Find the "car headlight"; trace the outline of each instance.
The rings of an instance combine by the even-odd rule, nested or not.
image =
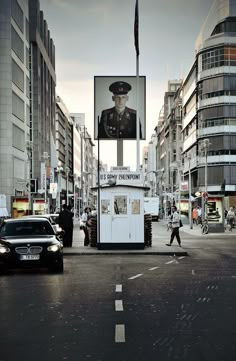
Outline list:
[[[48,247],[47,250],[53,252],[57,252],[59,249],[60,248],[59,245],[52,245]]]
[[[9,248],[4,246],[0,246],[0,254],[3,254],[11,252],[10,251],[10,249]]]

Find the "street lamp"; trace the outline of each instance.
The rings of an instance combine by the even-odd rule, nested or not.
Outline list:
[[[66,167],[66,204],[69,205],[69,176],[70,168],[68,167]]]
[[[28,213],[29,215],[32,208],[31,205],[31,172],[30,165],[32,155],[32,151],[33,147],[32,141],[28,140],[26,142],[26,147],[28,163],[28,208]]]
[[[60,202],[61,186],[61,172],[63,171],[63,167],[61,166],[61,162],[59,161],[57,166],[56,171],[58,175],[57,180],[58,180],[57,195],[57,209],[61,210],[60,207]]]
[[[77,209],[76,194],[76,182],[78,179],[78,177],[75,173],[73,176],[74,183],[73,184],[74,201],[74,220],[75,218]]]
[[[162,187],[162,182],[164,174],[164,170],[163,169],[159,169],[157,170],[152,170],[148,172],[147,173],[147,174],[152,173],[154,173],[156,178],[156,196],[158,193],[158,183],[157,181],[158,177],[159,172],[160,174],[160,179],[161,183],[160,192],[160,202],[161,216],[162,216],[163,200],[162,201],[163,196]]]
[[[191,178],[190,165],[191,157],[189,153],[187,157],[188,158],[189,164],[188,170],[189,182],[189,186],[188,184],[189,190],[189,219],[190,229],[194,228],[193,227],[192,212],[191,192]]]
[[[46,213],[47,207],[47,166],[46,168],[47,164],[46,163],[47,161],[50,157],[48,153],[49,152],[43,152],[43,156],[42,157],[44,161],[44,188],[45,186],[44,193],[45,194],[44,201],[44,212],[46,215],[47,211]]]
[[[207,191],[208,183],[208,176],[207,178],[208,173],[207,164],[207,160],[208,150],[211,144],[209,140],[209,139],[205,138],[207,139],[203,139],[200,144],[200,148],[203,152],[205,157],[205,190],[204,202],[204,217],[206,220],[208,216],[207,207],[207,203],[208,195]]]
[[[175,190],[176,195],[178,194],[178,196],[179,197],[175,197],[178,199],[179,215],[181,216],[181,170],[181,160],[180,162],[179,160],[174,162],[170,165],[170,169],[173,171],[177,171],[178,179],[178,192],[177,194],[177,185],[176,188],[176,192]],[[172,185],[173,183],[173,175],[172,177]],[[173,186],[172,187],[173,189]]]

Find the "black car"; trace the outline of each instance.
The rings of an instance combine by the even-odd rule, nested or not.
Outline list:
[[[4,221],[0,227],[0,271],[6,271],[10,268],[35,267],[39,268],[46,267],[55,272],[59,273],[63,272],[63,244],[59,240],[52,227],[52,226],[48,220],[44,218],[21,218],[17,219],[9,219]]]

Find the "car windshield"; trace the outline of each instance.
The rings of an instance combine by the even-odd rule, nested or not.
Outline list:
[[[39,221],[19,221],[15,222],[7,222],[1,226],[0,231],[0,236],[4,237],[5,236],[38,236],[47,235],[51,235],[55,234],[49,222]]]
[[[50,217],[55,224],[58,224],[59,222],[59,215],[50,215]]]

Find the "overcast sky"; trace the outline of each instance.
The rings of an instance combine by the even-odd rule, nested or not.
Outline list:
[[[85,113],[86,125],[90,134],[94,137],[94,76],[111,75],[136,75],[136,57],[133,34],[135,0],[39,0],[56,48],[56,61],[57,93],[63,99],[70,113]],[[157,123],[159,113],[163,103],[164,93],[167,89],[167,83],[169,79],[179,79],[187,75],[194,61],[195,41],[214,0],[139,0],[139,40],[140,54],[139,61],[140,75],[146,75],[146,128],[147,140],[141,142],[141,148],[148,143]],[[116,141],[102,141],[101,146],[101,159],[111,165],[116,165]],[[136,168],[136,141],[124,141],[124,165],[131,165],[131,170]],[[140,163],[142,152],[140,150]]]

